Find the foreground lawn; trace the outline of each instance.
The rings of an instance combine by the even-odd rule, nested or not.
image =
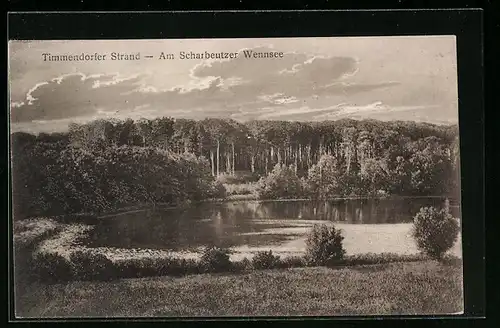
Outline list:
[[[112,282],[75,282],[54,285],[32,284],[16,296],[17,317],[50,317],[159,316],[220,316],[325,315],[362,315],[435,314],[454,313],[462,311],[462,267],[456,264],[441,264],[434,261],[411,262],[332,269],[326,267],[259,271],[241,274],[219,274],[193,275],[180,278],[164,277],[133,279],[124,279]]]

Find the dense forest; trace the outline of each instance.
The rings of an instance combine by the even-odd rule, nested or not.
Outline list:
[[[164,117],[150,120],[98,120],[85,124],[70,124],[68,132],[36,135],[20,132],[11,134],[14,210],[19,216],[90,211],[105,211],[139,203],[164,203],[176,205],[185,201],[218,197],[224,194],[224,188],[216,179],[223,175],[233,176],[245,170],[262,179],[264,189],[268,188],[272,177],[297,178],[310,197],[332,197],[340,195],[378,194],[403,195],[456,195],[458,191],[459,157],[458,127],[433,125],[427,123],[342,120],[318,122],[258,121],[242,123],[227,119],[207,119],[199,121]],[[281,197],[271,192],[270,198]]]

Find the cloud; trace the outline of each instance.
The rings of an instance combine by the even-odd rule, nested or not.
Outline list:
[[[295,97],[291,96],[287,96],[282,93],[274,93],[276,94],[268,95],[264,95],[258,96],[258,98],[266,102],[268,102],[272,104],[285,104],[294,103],[300,101]]]
[[[258,47],[249,49],[240,49],[238,58],[214,61],[204,61],[194,67],[191,72],[192,77],[200,78],[212,76],[219,76],[222,78],[239,77],[245,80],[258,80],[272,76],[278,75],[279,71],[283,69],[289,68],[296,64],[301,64],[309,58],[309,54],[290,52],[285,53],[283,58],[277,59],[246,59],[242,52],[250,50],[257,52],[264,52],[277,51],[269,47]]]
[[[290,70],[285,69],[279,73],[289,79],[290,75],[294,78],[304,79],[318,83],[326,83],[330,81],[335,80],[354,75],[357,71],[357,66],[358,60],[351,57],[336,57],[312,56],[302,63],[295,64]]]
[[[276,108],[272,111],[268,111],[268,112],[258,116],[258,119],[288,119],[292,117],[296,117],[307,116],[312,119],[312,115],[319,113],[319,112],[330,111],[337,107],[335,106],[324,108],[311,108],[307,106],[300,106],[302,107],[290,108]]]
[[[24,99],[17,99],[11,103],[11,118],[13,123],[73,119],[92,119],[105,116],[114,116],[118,118],[148,116],[167,116],[193,118],[216,117],[230,117],[242,120],[258,118],[288,118],[309,119],[316,113],[328,111],[344,111],[347,116],[348,107],[342,108],[314,105],[315,99],[319,99],[323,102],[335,102],[334,98],[340,96],[348,98],[360,94],[368,94],[376,90],[388,89],[401,85],[396,81],[384,81],[364,83],[350,81],[358,72],[359,60],[353,57],[321,56],[290,52],[281,59],[246,59],[242,56],[236,59],[217,61],[204,61],[193,66],[188,74],[189,80],[170,89],[162,89],[148,82],[152,74],[161,74],[156,72],[123,76],[117,73],[95,74],[74,73],[61,75],[53,79],[35,84],[28,92]],[[260,47],[252,50],[256,51],[269,51],[273,49]],[[170,78],[167,73],[163,78]],[[352,114],[360,114],[358,110]]]
[[[337,82],[326,85],[321,87],[315,88],[314,96],[327,95],[337,95],[342,94],[348,96],[380,89],[388,88],[400,85],[400,83],[395,81],[387,81],[389,82],[369,83],[355,83]]]
[[[293,52],[284,53],[283,59],[248,59],[240,54],[246,49],[241,49],[239,58],[214,62],[204,62],[196,66],[191,72],[192,78],[220,77],[221,79],[234,78],[244,81],[233,88],[233,92],[239,96],[248,99],[247,93],[254,97],[257,95],[268,94],[285,93],[296,98],[308,97],[317,90],[321,90],[325,95],[328,91],[337,92],[348,92],[356,89],[350,85],[346,85],[345,90],[340,84],[333,88],[325,88],[327,86],[351,76],[355,75],[358,70],[358,59],[350,57],[324,56],[318,56]],[[276,51],[272,48],[260,47],[251,50],[258,52]]]
[[[49,84],[46,82],[40,82],[42,83],[37,83],[35,86],[30,89],[26,95],[27,104],[31,106],[36,99],[36,98],[33,97],[32,93],[36,91],[39,88],[43,86]],[[19,103],[23,103],[24,105],[24,102],[17,102]]]
[[[240,111],[239,113],[233,114],[233,118],[244,120],[260,119],[261,120],[282,120],[313,121],[332,120],[344,118],[354,118],[358,119],[369,118],[392,119],[402,115],[405,112],[410,113],[404,116],[409,120],[413,117],[422,119],[422,116],[417,115],[418,112],[424,110],[435,110],[441,107],[439,105],[391,106],[378,101],[373,103],[363,104],[353,104],[343,103],[330,106],[316,107],[312,107],[307,105],[293,106],[271,106],[263,108],[259,110],[247,111]]]
[[[22,101],[18,102],[12,102],[11,107],[14,108],[18,108],[24,106],[25,103]]]
[[[80,73],[63,75],[48,81],[37,83],[28,91],[24,100],[20,101],[16,101],[11,104],[11,118],[13,122],[21,122],[41,120],[63,119],[74,117],[87,116],[95,114],[98,108],[105,108],[111,111],[115,109],[117,105],[121,107],[127,107],[126,98],[123,104],[120,100],[120,96],[137,88],[137,84],[140,80],[138,76],[123,78],[116,74],[100,75],[87,75]]]
[[[413,106],[390,106],[379,101],[364,105],[342,104],[323,109],[328,112],[314,116],[314,120],[323,120],[344,118],[348,117],[355,118],[364,118],[378,114],[388,115],[402,112],[419,110],[421,109],[440,108],[436,105],[429,105],[421,106],[417,105]]]

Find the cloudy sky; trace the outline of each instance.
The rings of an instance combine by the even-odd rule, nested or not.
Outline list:
[[[241,122],[254,119],[311,121],[334,120],[342,118],[392,120],[412,120],[443,124],[458,123],[458,107],[455,38],[451,36],[425,37],[316,38],[177,40],[12,41],[9,45],[9,70],[12,131],[47,132],[66,130],[70,122],[83,122],[101,118],[152,118],[162,116],[199,119],[210,117],[232,118]],[[111,52],[140,53],[155,58],[130,61],[44,62],[42,54],[81,54],[82,52],[107,54],[108,60]],[[285,52],[282,59],[244,59],[243,53],[236,59],[216,60],[180,60],[178,52],[240,52],[245,49]],[[174,60],[158,60],[161,51],[177,56]]]

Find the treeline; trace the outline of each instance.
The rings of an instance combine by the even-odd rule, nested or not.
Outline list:
[[[84,147],[132,145],[146,147],[158,147],[178,154],[189,153],[209,159],[212,175],[217,176],[223,173],[234,174],[235,171],[249,171],[260,174],[268,174],[276,164],[290,165],[294,164],[300,175],[304,175],[319,159],[322,155],[332,155],[337,159],[347,172],[371,158],[382,158],[389,162],[395,162],[398,156],[408,161],[415,147],[421,148],[421,142],[434,143],[444,148],[451,157],[454,150],[458,151],[458,126],[438,126],[426,123],[404,122],[384,122],[372,120],[357,121],[348,119],[313,123],[307,122],[267,121],[254,121],[243,124],[230,119],[207,119],[199,121],[184,119],[159,118],[151,120],[142,119],[137,121],[129,120],[124,121],[98,120],[84,125],[72,124],[67,137],[72,144]]]
[[[290,174],[302,180],[302,194],[306,183],[308,196],[321,198],[336,195],[376,194],[381,193],[404,195],[443,195],[458,192],[459,157],[458,126],[440,126],[424,123],[343,120],[320,122],[255,121],[243,124],[229,119],[207,119],[198,121],[184,119],[158,118],[151,120],[98,120],[85,124],[71,124],[67,133],[33,135],[21,132],[12,134],[14,204],[18,204],[19,210],[30,213],[47,211],[66,213],[98,209],[102,211],[136,203],[163,203],[176,204],[184,201],[208,198],[223,192],[222,188],[213,181],[221,175],[234,175],[239,171],[248,171],[257,176],[269,176],[275,167],[284,168],[285,182]],[[282,174],[275,170],[274,176]]]
[[[208,119],[198,121],[183,119],[159,118],[152,120],[141,120],[111,121],[99,120],[88,124],[80,125],[74,124],[70,126],[69,137],[71,143],[89,147],[97,145],[111,146],[132,145],[146,147],[159,147],[180,154],[188,152],[207,158],[210,162],[212,175],[217,176],[224,172],[232,174],[236,171],[250,171],[260,174],[268,174],[276,164],[288,165],[293,164],[302,175],[325,154],[335,156],[342,164],[347,172],[369,158],[384,158],[392,162],[399,156],[407,159],[416,143],[428,138],[451,151],[458,146],[458,126],[436,126],[431,124],[408,122],[383,122],[371,120],[361,121],[345,120],[310,123],[279,121],[255,121],[244,124],[232,120]]]
[[[12,179],[13,211],[15,219],[21,219],[30,216],[71,214],[78,213],[104,213],[131,206],[162,204],[160,205],[176,206],[191,201],[224,197],[225,190],[222,184],[216,182],[211,174],[208,162],[203,158],[188,154],[177,155],[161,149],[150,147],[140,147],[124,145],[119,147],[93,148],[74,147],[68,141],[67,135],[40,135],[16,134],[13,139],[12,164]]]

